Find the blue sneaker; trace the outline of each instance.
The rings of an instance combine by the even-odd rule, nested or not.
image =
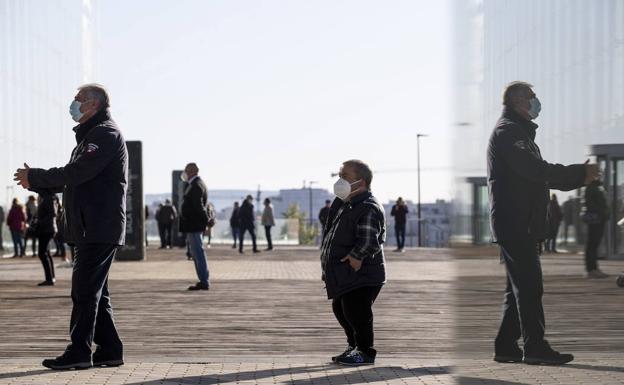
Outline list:
[[[336,361],[339,364],[347,366],[355,366],[374,365],[375,358],[366,354],[366,353],[360,351],[356,348],[346,355],[345,357],[337,358]]]
[[[355,349],[355,347],[348,345],[345,351],[339,355],[331,357],[332,362],[337,362],[337,359],[346,357],[349,353]]]

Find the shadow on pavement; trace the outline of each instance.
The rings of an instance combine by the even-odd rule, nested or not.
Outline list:
[[[11,379],[24,377],[33,376],[52,373],[52,371],[48,369],[40,369],[36,370],[24,371],[16,372],[0,373],[0,380],[3,379]]]
[[[455,379],[458,385],[500,385],[534,385],[530,383],[515,382],[503,380],[482,378],[480,377],[469,377],[457,376]]]
[[[577,364],[566,364],[565,367],[573,368],[578,369],[585,370],[598,371],[613,372],[620,373],[624,373],[624,367],[620,367],[600,365]]]
[[[333,385],[343,385],[360,383],[370,381],[384,381],[388,380],[446,374],[450,373],[450,367],[425,367],[409,369],[398,367],[388,366],[384,367],[368,367],[345,373],[328,374],[320,378],[288,379],[283,382],[292,385],[305,385],[318,383],[320,379],[328,381]],[[187,384],[210,384],[235,383],[258,380],[280,376],[296,375],[304,373],[314,373],[331,371],[342,367],[331,364],[325,365],[307,366],[240,372],[218,375],[195,376],[172,378],[167,378],[131,383],[127,385],[159,385],[168,383]]]

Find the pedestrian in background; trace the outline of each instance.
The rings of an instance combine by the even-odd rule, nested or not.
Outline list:
[[[563,227],[563,242],[566,246],[568,243],[569,227],[574,225],[574,200],[570,195],[567,200],[562,204],[562,209],[563,217],[562,215]]]
[[[399,252],[404,252],[405,243],[406,221],[407,215],[409,211],[407,206],[404,201],[400,196],[391,210],[391,216],[393,216],[395,220],[395,232],[397,247],[394,251]]]
[[[181,177],[185,184],[185,186],[180,215],[180,232],[186,233],[186,239],[189,250],[194,262],[197,276],[199,280],[196,284],[188,287],[189,291],[205,290],[209,290],[209,272],[206,257],[203,246],[202,237],[207,227],[208,222],[207,203],[207,188],[203,181],[198,175],[199,169],[195,163],[187,164]]]
[[[159,231],[159,235],[161,239],[161,249],[168,248],[172,248],[173,229],[173,225],[177,219],[178,215],[176,208],[174,207],[169,199],[166,199],[164,203],[160,206],[159,210],[156,214],[156,219],[158,226]]]
[[[38,203],[36,217],[36,227],[33,231],[37,235],[38,241],[38,255],[43,267],[45,280],[37,285],[39,286],[51,286],[55,284],[55,277],[54,262],[49,250],[49,244],[57,231],[56,219],[58,212],[58,207],[56,203],[55,194],[46,189],[31,189],[39,194],[38,199]]]
[[[545,251],[550,252],[557,253],[556,244],[560,225],[563,218],[561,207],[559,206],[556,194],[552,194],[549,203],[548,208],[547,225],[548,223],[547,233],[547,237],[545,241]]]
[[[386,279],[383,247],[386,232],[385,217],[383,208],[372,194],[371,187],[373,175],[369,166],[357,159],[344,162],[339,173],[340,179],[334,184],[334,192],[337,197],[331,207],[323,240],[321,255],[322,276],[325,283],[328,298],[332,300],[332,308],[335,316],[345,333],[348,346],[342,354],[332,357],[332,361],[348,366],[370,365],[374,364],[377,352],[374,346],[373,312],[372,307]]]
[[[604,234],[605,225],[609,217],[609,211],[604,189],[601,181],[596,180],[585,188],[584,196],[582,220],[587,226],[587,238],[585,248],[585,267],[586,269],[585,278],[605,278],[609,276],[598,268],[598,250]]]
[[[320,210],[318,216],[319,222],[321,226],[321,234],[323,233],[325,228],[327,224],[327,221],[329,214],[331,204],[331,200],[326,200],[324,205]]]
[[[5,218],[6,220],[4,209],[1,205],[0,208],[0,251],[4,252],[3,237],[3,229]],[[1,253],[0,255],[1,257]]]
[[[252,239],[253,253],[258,253],[261,251],[257,249],[256,239],[255,218],[253,200],[253,196],[248,195],[242,204],[239,210],[239,222],[240,228],[239,249],[239,253],[243,254],[244,253],[243,249],[245,232],[249,232]]]
[[[275,223],[273,211],[273,207],[269,198],[264,199],[264,208],[263,213],[261,219],[262,224],[264,227],[268,246],[266,250],[269,251],[273,249],[273,246],[271,232],[272,227],[275,226]]]
[[[31,195],[27,197],[26,210],[26,227],[24,239],[24,249],[26,250],[28,247],[28,241],[30,238],[32,245],[32,257],[37,256],[37,242],[36,227],[37,201],[35,195]]]
[[[23,239],[26,228],[26,215],[24,207],[19,202],[18,198],[13,198],[12,205],[7,217],[7,225],[11,233],[14,249],[14,253],[13,257],[24,257],[25,253],[24,241]]]
[[[208,218],[207,227],[205,233],[205,234],[207,238],[207,243],[206,248],[211,248],[211,242],[213,234],[213,228],[215,227],[216,223],[216,213],[214,207],[211,202],[207,206],[207,210]]]
[[[232,248],[236,250],[238,240],[240,235],[239,212],[239,202],[234,202],[232,213],[230,217],[230,226],[233,239],[233,244]]]

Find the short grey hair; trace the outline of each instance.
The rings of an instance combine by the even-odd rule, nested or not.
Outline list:
[[[532,84],[522,81],[513,81],[506,86],[503,92],[503,106],[512,106],[512,98],[519,96],[521,93],[534,87]]]
[[[103,85],[95,83],[88,83],[90,84],[85,84],[77,88],[80,91],[84,91],[89,98],[98,100],[100,109],[105,109],[110,107],[110,98],[107,89]]]
[[[371,168],[367,164],[360,160],[356,159],[352,159],[347,161],[343,162],[343,166],[352,168],[354,172],[358,178],[364,180],[364,181],[369,189],[372,183],[373,175]]]

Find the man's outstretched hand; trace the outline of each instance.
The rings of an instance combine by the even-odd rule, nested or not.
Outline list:
[[[599,179],[602,175],[602,173],[598,164],[589,164],[589,158],[585,163],[585,169],[586,171],[585,176],[585,180],[584,185],[588,185],[595,180]]]
[[[14,181],[15,181],[19,182],[17,184],[22,186],[24,189],[28,189],[30,186],[28,179],[28,176],[30,167],[25,163],[24,164],[24,168],[19,168],[17,169],[15,174],[14,175]]]

